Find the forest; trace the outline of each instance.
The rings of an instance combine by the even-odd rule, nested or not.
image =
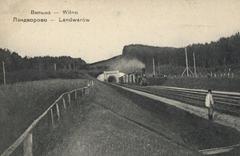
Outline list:
[[[13,52],[7,49],[1,49],[0,47],[0,59],[1,63],[3,60],[5,64],[6,71],[13,71],[27,69],[47,70],[50,70],[55,68],[58,70],[70,69],[73,70],[78,69],[82,69],[86,67],[86,62],[80,58],[72,58],[68,56],[53,57],[49,56],[37,57],[30,57],[24,56],[26,57],[21,57],[17,52]]]
[[[0,49],[0,84],[4,83],[3,76],[3,63],[4,61],[4,65],[6,74],[6,79],[7,83],[12,83],[26,81],[40,80],[44,79],[55,78],[77,78],[82,77],[85,75],[81,72],[78,71],[80,70],[85,70],[87,65],[85,61],[80,58],[72,58],[68,56],[64,56],[56,57],[47,56],[39,57],[41,56],[33,57],[24,57],[20,56],[17,52],[11,51],[8,49]]]
[[[239,68],[240,64],[240,36],[239,32],[229,37],[223,37],[218,40],[214,42],[213,41],[209,43],[188,45],[187,47],[189,65],[192,66],[193,64],[193,51],[195,54],[196,62],[196,66],[202,68],[224,68],[228,69],[230,68],[234,69],[235,68]],[[145,63],[147,67],[152,66],[152,61],[154,57],[155,60],[155,65],[169,65],[177,67],[185,66],[185,57],[184,48],[162,47],[158,47],[150,46],[135,44],[124,46],[123,51],[123,56],[129,58],[129,59],[136,58]]]

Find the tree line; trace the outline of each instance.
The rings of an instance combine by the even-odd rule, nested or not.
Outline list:
[[[208,43],[200,44],[194,44],[186,46],[188,53],[188,60],[190,65],[193,65],[193,52],[195,53],[196,63],[196,67],[207,68],[217,68],[221,67],[230,68],[239,67],[240,63],[240,36],[239,32],[229,37],[222,37],[217,41]],[[185,57],[184,48],[163,47],[145,46],[147,45],[131,44],[133,45],[128,45],[123,48],[123,56],[129,58],[136,58],[146,64],[146,66],[151,67],[153,58],[155,59],[155,65],[162,65],[181,66],[185,66]]]
[[[35,57],[29,57],[25,56],[25,57],[20,56],[17,52],[11,51],[8,49],[4,49],[0,48],[0,59],[1,65],[0,65],[2,68],[2,63],[4,60],[6,71],[10,72],[22,70],[40,70],[38,71],[45,70],[77,70],[86,68],[86,62],[80,58],[73,58],[68,56],[64,56],[56,57],[47,56],[39,57],[41,56]]]

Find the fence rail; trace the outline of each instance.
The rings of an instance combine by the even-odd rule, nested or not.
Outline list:
[[[78,92],[80,91],[81,92],[81,96],[86,95],[88,95],[90,92],[90,88],[93,87],[94,83],[92,80],[90,81],[89,81],[86,87],[79,88],[72,90],[68,92],[63,93],[46,109],[38,118],[34,120],[30,126],[22,133],[18,139],[1,154],[1,156],[10,156],[23,142],[23,156],[33,156],[32,145],[33,147],[33,132],[32,132],[35,126],[50,112],[51,116],[51,121],[53,129],[55,127],[54,110],[53,112],[54,107],[55,107],[57,115],[57,119],[58,121],[61,117],[61,116],[58,103],[62,100],[63,108],[66,109],[67,109],[66,102],[65,98],[63,97],[67,95],[68,99],[68,103],[71,104],[71,94],[75,93],[74,94],[74,96],[75,100],[76,100],[79,94]]]

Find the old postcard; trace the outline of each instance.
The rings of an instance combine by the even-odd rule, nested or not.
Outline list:
[[[208,155],[221,156],[240,156],[240,0],[161,0],[48,0],[2,0],[0,14],[0,156],[188,156]]]

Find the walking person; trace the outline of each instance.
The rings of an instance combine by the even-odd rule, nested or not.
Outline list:
[[[205,105],[208,109],[208,116],[209,120],[212,120],[213,119],[214,107],[214,102],[211,89],[209,89],[205,99]]]

